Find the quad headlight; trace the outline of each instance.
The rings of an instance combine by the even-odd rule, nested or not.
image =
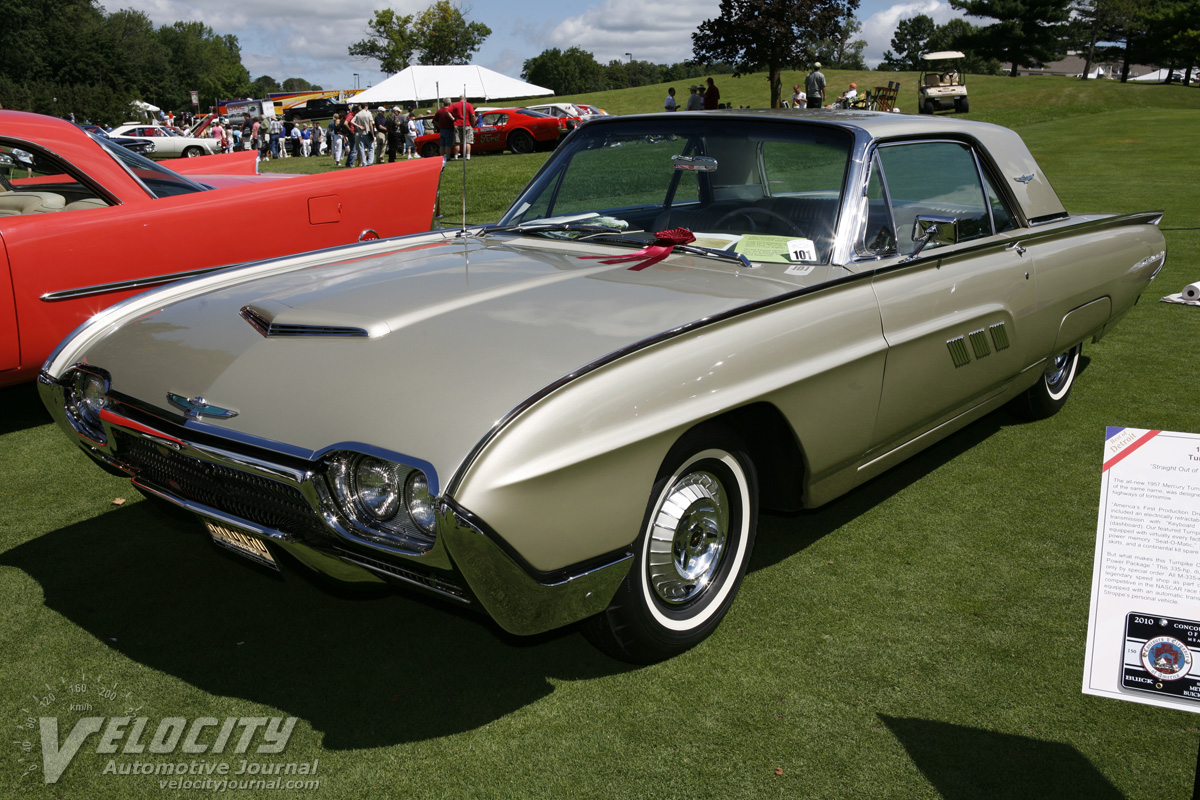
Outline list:
[[[76,369],[72,375],[66,398],[66,407],[72,422],[79,431],[95,441],[103,441],[103,431],[100,414],[108,403],[109,378],[102,373]]]
[[[339,452],[328,460],[327,481],[332,494],[344,516],[352,523],[355,532],[373,540],[411,550],[423,552],[432,546],[436,511],[436,500],[429,492],[427,475],[420,470],[379,457],[349,452]]]
[[[434,499],[429,491],[428,480],[423,471],[413,469],[405,482],[404,491],[404,499],[407,510],[414,523],[425,532],[432,533],[435,526],[435,506]]]

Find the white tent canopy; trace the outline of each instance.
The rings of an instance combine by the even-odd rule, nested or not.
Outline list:
[[[1145,75],[1130,78],[1131,81],[1148,82],[1166,82],[1168,76],[1172,71],[1182,77],[1185,73],[1185,69],[1181,68],[1177,68],[1173,70],[1165,69],[1160,69]],[[1193,70],[1193,75],[1195,74],[1195,70]]]
[[[468,98],[488,100],[523,97],[554,95],[552,90],[509,77],[483,67],[472,65],[419,66],[411,66],[354,96],[350,101],[363,104],[430,101],[442,97],[459,98],[464,92]]]

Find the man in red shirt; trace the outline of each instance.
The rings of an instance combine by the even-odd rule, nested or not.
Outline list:
[[[465,159],[470,161],[470,153],[474,138],[474,130],[473,126],[476,114],[473,106],[463,97],[451,107],[454,123],[454,158],[457,159],[461,150]]]
[[[712,78],[706,78],[707,88],[703,96],[703,104],[705,110],[716,110],[719,105],[720,94]]]
[[[433,125],[439,134],[440,151],[444,162],[453,150],[453,136],[454,122],[449,99],[443,99],[441,108],[436,111],[433,116]]]

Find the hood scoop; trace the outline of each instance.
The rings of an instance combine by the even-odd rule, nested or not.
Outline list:
[[[378,323],[372,325],[350,315],[326,310],[314,309],[299,310],[274,301],[263,301],[242,306],[239,314],[264,337],[318,337],[341,338],[354,337],[369,338],[386,334],[390,329],[386,324]]]

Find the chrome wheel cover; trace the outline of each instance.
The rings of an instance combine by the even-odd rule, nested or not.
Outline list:
[[[1073,381],[1080,350],[1076,347],[1054,357],[1047,366],[1043,378],[1046,390],[1052,399],[1057,400],[1064,398]]]
[[[681,476],[668,490],[658,508],[652,525],[646,569],[649,583],[656,597],[665,604],[676,606],[692,601],[707,589],[720,568],[728,539],[730,515],[729,500],[723,483],[710,471],[694,471]]]

